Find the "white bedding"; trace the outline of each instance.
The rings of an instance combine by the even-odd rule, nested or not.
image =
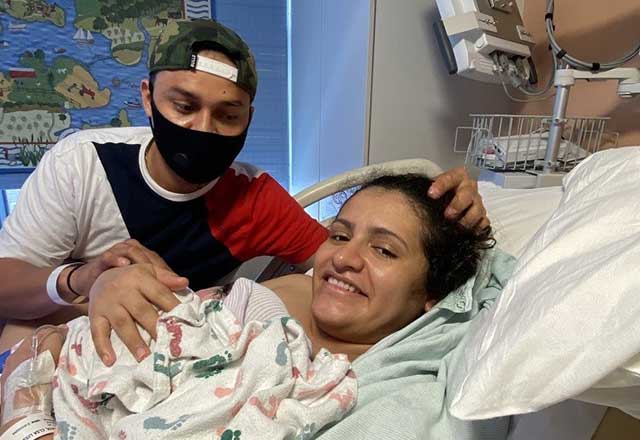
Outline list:
[[[527,243],[550,216],[557,207],[564,191],[561,186],[531,189],[504,189],[491,182],[479,182],[479,190],[491,221],[499,247],[517,257],[521,255]],[[604,415],[606,407],[574,400],[569,400],[531,414],[514,416],[508,440],[591,440]]]
[[[535,190],[509,190],[513,194],[520,193],[521,197],[509,199],[507,191],[499,197],[488,197],[489,212],[500,213],[498,207],[508,207],[515,217],[522,214],[522,204],[541,196],[550,202],[527,203],[537,220],[544,219],[544,210],[551,208],[552,216],[526,248],[515,274],[505,289],[492,316],[476,334],[483,342],[479,353],[470,357],[475,376],[487,388],[492,376],[506,387],[494,396],[492,416],[500,415],[509,408],[517,413],[528,412],[571,397],[617,407],[635,416],[640,416],[638,361],[637,316],[637,275],[639,228],[637,217],[640,200],[636,194],[640,179],[640,147],[602,151],[591,156],[565,177],[562,188]],[[495,228],[509,234],[513,219],[500,214]],[[515,254],[519,256],[519,244],[506,240]],[[469,412],[473,406],[467,388],[465,400]],[[562,194],[562,204],[554,211],[552,206],[557,205],[556,194]],[[477,396],[489,408],[488,396],[482,393]],[[509,362],[520,366],[514,372],[508,367]],[[518,234],[528,235],[526,230],[520,224]],[[527,241],[528,237],[516,237],[515,240]],[[472,387],[466,378],[466,388]],[[482,364],[487,370],[479,370]]]
[[[479,191],[482,196],[495,233],[495,237],[500,248],[519,258],[527,243],[535,233],[547,220],[558,205],[563,193],[562,186],[531,189],[504,189],[491,182],[479,182]]]

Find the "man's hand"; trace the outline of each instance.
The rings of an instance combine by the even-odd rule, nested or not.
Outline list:
[[[112,328],[139,362],[149,354],[149,349],[136,328],[138,322],[155,340],[158,309],[168,312],[180,303],[172,292],[184,289],[188,284],[188,279],[179,276],[167,269],[160,268],[152,264],[136,264],[124,267],[114,268],[103,273],[97,278],[90,291],[89,316],[92,336],[96,350],[106,366],[111,366],[116,359],[110,339]]]
[[[477,182],[469,176],[464,167],[458,167],[450,170],[438,176],[428,191],[428,195],[432,198],[437,199],[449,191],[454,191],[455,195],[445,211],[445,217],[453,220],[457,219],[460,224],[479,233],[489,226],[490,222],[486,214],[486,210],[484,206],[478,190]]]
[[[72,273],[71,279],[68,279],[71,268],[65,269],[58,279],[58,291],[64,294],[68,297],[74,297],[76,292],[82,296],[88,297],[91,288],[97,278],[105,271],[111,268],[126,266],[132,264],[151,264],[157,267],[170,271],[170,269],[164,260],[155,252],[148,249],[134,239],[130,239],[115,245],[101,255],[91,260],[81,267],[76,270]],[[75,292],[68,292],[68,286],[71,286]]]

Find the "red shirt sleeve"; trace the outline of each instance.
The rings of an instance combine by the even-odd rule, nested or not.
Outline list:
[[[254,230],[252,235],[253,247],[259,251],[258,255],[272,255],[280,257],[291,263],[301,263],[313,256],[318,248],[326,239],[328,235],[327,229],[306,213],[304,209],[270,176],[264,173],[254,211]]]
[[[302,207],[268,174],[263,173],[258,176],[250,178],[244,175],[226,176],[216,185],[216,195],[208,199],[209,223],[212,234],[228,248],[234,257],[242,261],[261,255],[277,256],[291,263],[300,263],[313,256],[318,248],[326,239],[328,235],[327,229],[306,213]]]

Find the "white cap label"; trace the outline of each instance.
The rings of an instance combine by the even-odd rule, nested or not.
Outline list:
[[[229,80],[237,84],[238,71],[237,68],[216,60],[199,55],[197,55],[197,60],[195,65],[195,69],[209,73]]]

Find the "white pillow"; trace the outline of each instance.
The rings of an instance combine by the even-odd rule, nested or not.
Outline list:
[[[505,189],[490,182],[478,182],[478,190],[481,195],[493,228],[498,247],[507,252],[517,257],[521,255],[527,243],[544,223],[546,222],[557,207],[563,194],[562,186],[556,186],[532,189]]]
[[[558,208],[527,246],[516,267],[513,277],[489,312],[475,320],[456,355],[448,381],[450,410],[454,416],[464,419],[486,418],[536,411],[585,392],[584,400],[620,407],[633,415],[636,409],[627,405],[640,400],[636,389],[618,390],[620,395],[611,394],[605,399],[594,386],[610,391],[612,387],[627,387],[630,370],[619,370],[640,351],[640,163],[640,147],[602,151],[587,159],[565,178],[563,197]],[[622,373],[624,380],[615,382],[616,373]]]
[[[478,188],[492,224],[498,247],[517,257],[521,256],[527,243],[537,231],[550,217],[557,207],[563,194],[562,186],[528,189],[506,189],[489,182],[478,182]],[[509,440],[523,440],[540,439],[551,440],[584,439],[591,438],[603,417],[606,407],[572,400],[568,400],[540,411],[513,417]],[[601,393],[599,388],[598,392],[599,398]]]

